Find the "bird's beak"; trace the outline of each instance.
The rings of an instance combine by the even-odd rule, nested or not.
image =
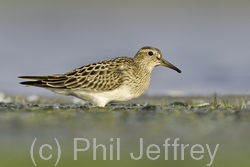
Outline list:
[[[172,69],[178,72],[179,73],[181,73],[181,70],[176,67],[164,59],[162,57],[160,64],[162,66],[164,66]]]

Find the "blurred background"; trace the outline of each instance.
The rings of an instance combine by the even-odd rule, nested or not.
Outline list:
[[[196,162],[186,153],[184,162],[180,159],[167,161],[163,159],[163,153],[158,161],[152,161],[145,158],[141,161],[130,161],[129,152],[138,150],[139,137],[145,138],[145,145],[156,144],[162,147],[163,142],[167,138],[180,138],[180,143],[189,144],[210,144],[213,151],[216,143],[220,144],[219,150],[213,163],[213,167],[222,166],[232,167],[239,166],[249,166],[250,145],[249,120],[249,99],[243,98],[236,99],[241,107],[233,108],[229,105],[228,109],[211,107],[207,108],[179,107],[164,107],[171,100],[157,100],[163,107],[145,106],[141,109],[127,109],[111,107],[103,110],[94,107],[86,108],[80,105],[63,103],[61,108],[59,102],[49,101],[56,95],[52,92],[37,88],[27,88],[19,84],[18,75],[42,75],[64,73],[86,64],[122,55],[133,57],[140,48],[146,45],[155,46],[161,50],[164,58],[182,70],[181,74],[163,67],[158,67],[153,71],[151,83],[146,95],[185,95],[232,94],[243,95],[250,87],[250,64],[250,0],[123,0],[0,0],[0,144],[0,166],[33,166],[30,157],[30,147],[34,138],[38,138],[35,152],[37,157],[39,144],[54,143],[54,138],[58,139],[62,147],[62,156],[58,166],[84,166],[127,166],[193,166],[206,166],[209,162],[207,151],[204,159]],[[79,161],[73,161],[73,137],[93,139],[97,138],[99,143],[110,144],[110,138],[121,138],[122,161],[92,161],[92,152],[79,155]],[[53,97],[39,102],[24,103],[1,103],[5,93],[19,95],[44,95]],[[37,166],[54,166],[55,154],[53,154],[54,161],[38,160]],[[180,98],[169,98],[174,100],[191,102],[192,97],[184,97],[188,100],[180,100]],[[46,147],[45,158],[51,151]],[[223,103],[227,104],[227,97]]]
[[[150,45],[159,48],[163,53],[163,57],[182,70],[181,74],[163,67],[158,67],[153,71],[151,83],[147,95],[158,94],[164,95],[169,94],[238,94],[243,95],[249,88],[250,78],[248,73],[250,69],[249,63],[250,59],[250,0],[227,1],[219,0],[156,0],[152,1],[146,0],[121,1],[109,0],[104,1],[100,0],[87,1],[83,0],[68,1],[64,0],[0,0],[0,70],[0,91],[15,94],[33,94],[52,95],[53,93],[37,88],[26,88],[18,84],[17,76],[24,75],[41,75],[67,72],[73,69],[89,63],[123,55],[133,57],[140,47]]]

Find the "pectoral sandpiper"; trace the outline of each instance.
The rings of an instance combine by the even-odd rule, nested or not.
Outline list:
[[[127,57],[118,57],[94,63],[89,64],[73,70],[64,74],[55,74],[44,76],[22,76],[18,77],[29,81],[20,82],[20,84],[45,88],[54,92],[65,95],[69,95],[77,97],[81,99],[86,100],[100,107],[104,107],[108,103],[114,101],[125,101],[134,98],[138,97],[144,93],[147,89],[150,83],[150,76],[153,69],[157,66],[163,66],[168,67],[180,73],[181,73],[181,70],[162,58],[162,55],[159,49],[149,46],[145,46],[140,49],[133,58]]]

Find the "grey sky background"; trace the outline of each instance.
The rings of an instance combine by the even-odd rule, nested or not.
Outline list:
[[[63,73],[92,62],[123,55],[133,57],[140,47],[150,45],[159,48],[163,53],[164,58],[182,70],[181,74],[163,67],[158,67],[153,71],[151,84],[146,94],[159,94],[164,95],[178,92],[186,94],[244,94],[250,87],[250,79],[249,75],[250,67],[250,0],[227,1],[223,0],[156,0],[152,1],[146,0],[120,1],[110,0],[76,1],[52,0],[0,0],[0,91],[15,94],[34,94],[53,95],[48,91],[37,88],[27,88],[19,84],[18,75],[43,75],[55,73]]]

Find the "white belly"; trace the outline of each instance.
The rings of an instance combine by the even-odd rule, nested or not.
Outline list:
[[[73,92],[73,89],[71,93],[75,96],[82,99],[89,101],[94,104],[98,106],[103,107],[108,103],[112,101],[124,101],[129,100],[138,96],[131,94],[129,89],[125,86],[123,86],[119,88],[111,91],[101,92],[95,92],[76,90],[78,91]]]

